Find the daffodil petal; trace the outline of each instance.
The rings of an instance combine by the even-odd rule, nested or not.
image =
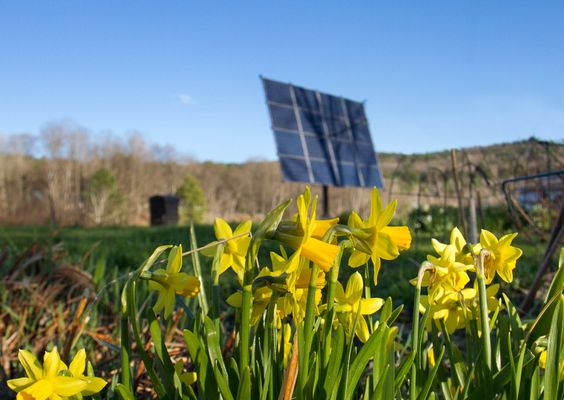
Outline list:
[[[361,302],[361,311],[360,311],[362,315],[369,315],[373,314],[379,310],[383,305],[384,304],[384,300],[380,298],[369,298],[367,299],[362,299]]]
[[[7,386],[12,390],[18,392],[23,390],[27,387],[28,387],[35,382],[33,379],[26,377],[22,377],[24,378],[20,378],[12,379],[7,381]]]
[[[56,377],[60,369],[60,356],[56,347],[52,351],[48,352],[45,352],[44,359],[44,377],[49,378]]]
[[[233,234],[231,227],[228,225],[226,221],[220,218],[216,218],[214,222],[214,227],[215,235],[218,240],[232,238]]]
[[[86,365],[86,353],[84,349],[80,349],[77,353],[71,362],[69,366],[69,370],[72,374],[74,377],[83,375]]]
[[[348,221],[348,225],[352,228],[363,228],[363,222],[359,215],[356,212],[352,211],[349,216]]]
[[[380,233],[375,244],[375,253],[381,258],[387,260],[392,260],[398,257],[399,253],[398,247],[396,245],[393,241],[391,237],[384,233]]]
[[[99,393],[107,384],[107,383],[104,379],[97,377],[83,377],[82,380],[86,382],[86,387],[83,389],[82,394],[86,396],[90,396],[94,394]]]
[[[43,376],[43,370],[39,362],[34,354],[27,350],[20,349],[18,353],[18,358],[23,367],[25,371],[27,376],[35,381],[41,379]]]
[[[366,264],[370,258],[370,256],[362,252],[356,250],[354,251],[353,251],[348,261],[348,265],[353,268],[357,268]]]
[[[53,389],[52,384],[47,379],[42,379],[37,381],[33,384],[17,394],[17,400],[45,400],[49,398],[53,393]]]
[[[360,316],[359,316],[356,327],[356,334],[360,340],[364,343],[368,340],[370,336],[368,326],[364,317]]]
[[[389,203],[379,216],[378,219],[375,224],[377,229],[379,230],[388,225],[391,221],[395,213],[395,209],[397,208],[397,200],[394,199]]]
[[[487,249],[491,249],[495,248],[498,243],[498,241],[494,234],[484,229],[482,229],[480,235],[480,243],[482,247]]]
[[[349,304],[356,304],[361,298],[364,286],[362,277],[359,272],[354,272],[350,277],[347,283],[345,294],[346,299]]]
[[[87,382],[84,381],[78,378],[62,376],[58,376],[50,380],[53,388],[53,392],[63,397],[68,397],[73,396],[83,391],[87,386]]]
[[[174,246],[171,250],[169,254],[167,268],[167,272],[170,273],[178,273],[180,270],[182,266],[182,246],[180,245],[178,246]]]
[[[252,221],[248,220],[250,221],[245,221],[239,224],[233,233],[233,236],[235,236],[243,233],[250,232],[252,227]]]

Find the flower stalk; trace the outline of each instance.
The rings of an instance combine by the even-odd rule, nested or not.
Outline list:
[[[484,266],[486,258],[490,256],[487,250],[482,249],[479,254],[475,256],[476,272],[477,272],[476,276],[478,284],[479,298],[479,306],[481,329],[482,333],[481,336],[483,351],[483,356],[487,367],[491,372],[491,364],[492,360],[491,353],[491,342],[489,320],[488,313],[487,294],[485,282],[485,271]]]

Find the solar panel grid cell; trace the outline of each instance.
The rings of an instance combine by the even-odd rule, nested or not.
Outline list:
[[[263,78],[263,82],[283,175],[286,180],[337,186],[373,186],[382,187],[382,179],[362,103]]]

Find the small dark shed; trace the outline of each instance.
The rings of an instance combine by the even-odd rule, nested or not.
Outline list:
[[[179,197],[172,195],[156,195],[149,198],[150,206],[150,220],[151,226],[162,225],[174,225],[178,223],[179,217],[178,209],[179,205]]]

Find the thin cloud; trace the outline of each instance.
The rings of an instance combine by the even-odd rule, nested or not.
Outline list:
[[[194,104],[194,101],[191,95],[184,93],[180,93],[182,94],[178,94],[177,96],[181,103],[185,105],[190,105]]]

